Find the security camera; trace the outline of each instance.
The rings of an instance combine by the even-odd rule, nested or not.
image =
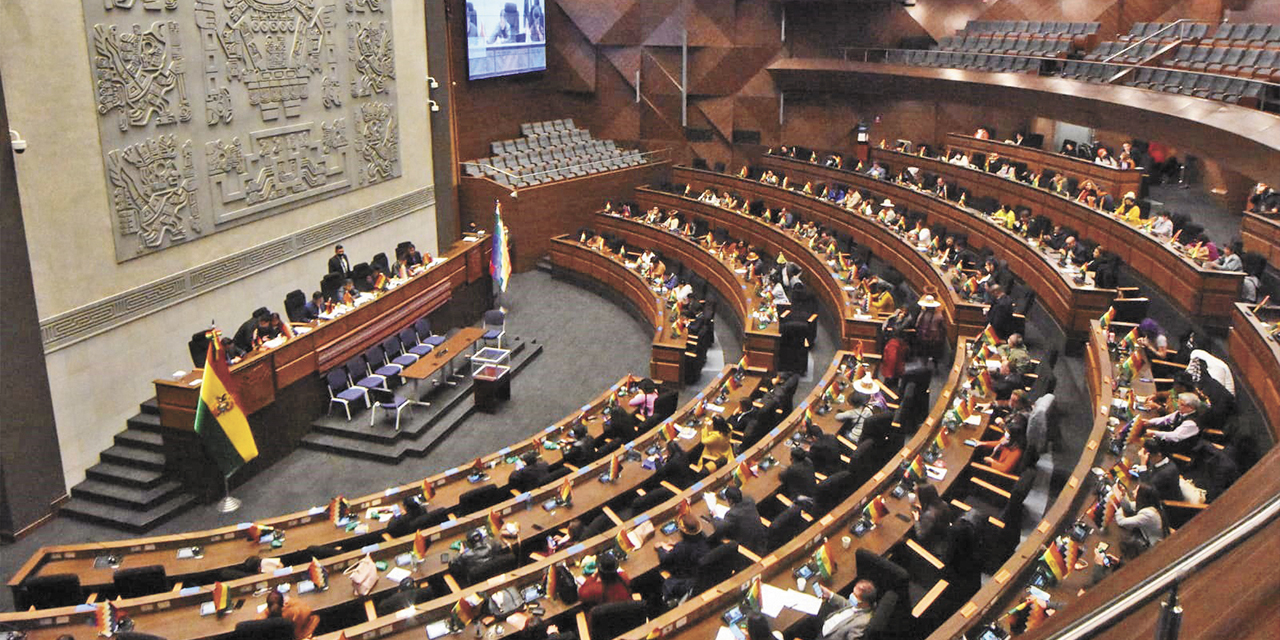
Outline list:
[[[27,140],[21,138],[21,136],[17,131],[10,129],[9,131],[9,135],[13,152],[17,154],[21,154],[25,152],[28,146]]]

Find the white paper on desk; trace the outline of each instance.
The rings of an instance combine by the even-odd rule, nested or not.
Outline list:
[[[678,427],[678,434],[681,439],[689,440],[698,437],[698,430],[693,428],[685,427]]]
[[[724,517],[729,508],[727,505],[723,505],[718,502],[714,493],[706,492],[703,495],[705,503],[706,503],[713,517],[718,519]]]
[[[719,405],[709,403],[705,406],[707,410],[717,413],[722,413],[726,410],[724,407]]]
[[[977,426],[981,424],[982,415],[978,414],[973,414],[968,417],[964,422],[966,425]]]
[[[479,241],[481,239],[478,237],[473,237],[467,236],[462,239],[464,240],[462,241],[472,243]]]
[[[385,577],[393,583],[398,584],[406,578],[410,576],[411,572],[401,567],[395,567],[388,571]]]
[[[789,602],[788,607],[805,614],[812,615],[817,615],[822,605],[822,599],[803,592],[792,590],[788,590]]]
[[[846,285],[841,288],[845,291],[847,291],[851,292],[856,290],[855,287]]]
[[[787,591],[762,582],[761,587],[760,603],[761,613],[772,618],[776,618],[781,611],[790,601]]]
[[[429,623],[426,627],[427,636],[429,640],[435,640],[449,634],[449,623],[447,619],[443,619],[435,622]]]
[[[747,269],[739,268],[740,269],[735,269],[734,272],[736,274],[743,274],[747,273]]]
[[[721,626],[717,632],[715,640],[736,640],[736,636],[728,626]]]
[[[312,328],[305,326],[299,327],[293,327],[293,331],[296,336],[300,336],[310,332]]]
[[[947,474],[947,469],[926,464],[925,467],[927,478],[936,482],[940,482],[944,480]]]
[[[285,336],[279,336],[279,337],[271,339],[265,342],[263,346],[269,349],[272,349],[284,344],[287,339]]]
[[[433,267],[446,262],[446,259],[439,257],[435,257],[437,258],[433,258],[428,267]]]

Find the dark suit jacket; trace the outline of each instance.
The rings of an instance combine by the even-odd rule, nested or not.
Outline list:
[[[759,512],[753,499],[744,497],[741,502],[731,507],[716,527],[714,537],[719,538],[726,538],[737,542],[758,554],[763,554],[767,552],[768,530],[760,520]]]
[[[433,595],[432,591],[428,588],[421,588],[410,591],[398,591],[377,604],[376,609],[377,615],[384,616],[400,611],[410,606],[431,600]]]
[[[528,491],[541,486],[547,482],[550,476],[550,469],[545,461],[539,460],[534,463],[526,466],[511,473],[508,483],[510,488],[520,491]]]
[[[815,497],[816,491],[816,479],[814,473],[814,464],[808,459],[792,464],[783,471],[780,476],[783,493],[793,499],[799,496]]]
[[[257,322],[257,318],[251,318],[243,323],[236,332],[233,341],[235,345],[245,352],[251,351],[254,347],[253,343]]]
[[[987,321],[1002,340],[1007,338],[1014,332],[1016,328],[1012,298],[1007,294],[992,303],[987,315]]]
[[[705,535],[700,535],[683,539],[676,543],[670,551],[657,550],[661,567],[669,571],[674,578],[690,578],[694,577],[700,560],[711,551],[711,546]]]
[[[1145,472],[1145,481],[1153,486],[1162,500],[1184,500],[1179,480],[1180,470],[1172,460],[1168,460],[1165,464],[1149,469]]]
[[[842,462],[840,458],[842,447],[835,435],[829,434],[823,434],[810,445],[809,456],[817,470],[829,474],[837,470]]]
[[[350,277],[351,272],[349,259],[345,255],[341,256],[335,254],[328,260],[328,271],[341,274],[345,277]]]

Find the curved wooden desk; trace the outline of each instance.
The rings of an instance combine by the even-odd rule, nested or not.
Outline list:
[[[873,529],[844,549],[841,541],[870,499],[889,490],[901,478],[901,467],[927,448],[942,425],[942,415],[951,405],[951,398],[959,390],[966,358],[957,358],[951,370],[948,381],[929,417],[905,446],[866,483],[805,531],[754,565],[643,625],[620,636],[626,640],[642,640],[655,637],[701,639],[714,638],[722,622],[720,615],[741,601],[754,577],[783,589],[795,587],[794,570],[811,560],[818,546],[825,543],[835,567],[828,585],[836,591],[851,582],[855,574],[854,556],[857,549],[864,548],[883,554],[903,540],[911,529],[908,499],[884,496],[890,513]],[[951,437],[952,443],[940,452],[948,472],[943,480],[932,483],[942,492],[961,475],[973,452],[961,440],[982,434],[989,416],[984,416],[981,426],[962,425]],[[785,608],[772,623],[775,629],[783,629],[800,619],[796,611]],[[937,599],[947,585],[943,582],[931,591],[930,602]],[[969,343],[961,338],[956,347],[956,353],[963,353]],[[815,423],[822,424],[834,416],[815,417]]]
[[[564,480],[558,480],[494,506],[491,511],[520,526],[518,539],[507,543],[517,546],[542,538],[544,531],[559,528],[574,518],[597,509],[622,494],[634,491],[654,474],[637,462],[624,461],[621,480],[606,485],[597,478],[609,468],[611,456],[605,456],[567,477],[573,487],[573,506],[547,510],[539,506],[558,495]],[[227,633],[236,623],[252,618],[256,607],[246,606],[226,616],[199,616],[197,609],[211,597],[209,587],[190,587],[183,590],[117,602],[134,618],[138,630],[178,640],[182,638],[208,638]],[[321,561],[330,573],[331,588],[305,595],[307,605],[319,613],[360,604],[340,572],[367,555],[396,567],[397,559],[413,549],[413,536],[389,539]],[[423,531],[429,546],[425,559],[411,567],[416,580],[446,574],[447,564],[439,555],[450,556],[451,545],[462,540],[469,531],[487,524],[490,512],[470,514]],[[92,606],[83,606],[0,615],[0,623],[27,630],[33,640],[53,639],[92,614]],[[260,589],[298,583],[308,578],[308,564],[300,564],[274,572],[228,582],[234,600],[249,598]],[[624,446],[618,453],[629,451],[646,452],[662,443],[661,424]],[[749,396],[762,381],[761,372],[749,370],[738,390],[726,394],[726,405]],[[704,394],[697,394],[672,420],[685,420],[704,400]],[[398,586],[382,579],[370,595],[378,598]],[[708,394],[724,387],[729,369],[708,386]],[[554,443],[557,427],[548,428],[546,440]],[[576,415],[563,421],[566,425],[577,419]]]
[[[1241,222],[1241,235],[1245,250],[1260,254],[1265,257],[1270,265],[1280,265],[1280,219],[1274,214],[1267,215],[1249,212],[1244,212]]]
[[[1280,311],[1272,307],[1253,312],[1250,305],[1236,303],[1233,307],[1232,327],[1228,339],[1229,356],[1241,375],[1235,377],[1238,395],[1242,386],[1248,390],[1269,426],[1273,441],[1280,441],[1280,345],[1272,335],[1280,318]]]
[[[741,322],[744,333],[743,348],[749,366],[770,370],[774,370],[780,339],[778,323],[773,322],[763,325],[753,317],[753,312],[767,303],[755,294],[756,285],[746,279],[746,273],[737,273],[733,266],[719,259],[697,243],[683,236],[650,226],[637,220],[601,213],[594,218],[594,225],[599,233],[608,233],[620,238],[630,247],[655,249],[693,270],[710,284],[733,309]]]
[[[966,134],[948,133],[946,137],[947,158],[957,151],[967,154],[979,153],[989,156],[994,153],[1013,161],[1023,163],[1036,173],[1043,173],[1046,169],[1076,177],[1082,181],[1088,179],[1118,197],[1127,192],[1140,193],[1143,175],[1140,169],[1125,170],[1098,165],[1091,161],[1030,147],[990,139],[982,140]]]
[[[876,149],[871,152],[872,157],[895,166],[918,166],[925,172],[943,176],[956,185],[968,188],[977,195],[997,198],[1000,202],[1014,206],[1028,206],[1033,215],[1042,214],[1054,223],[1077,230],[1080,236],[1098,243],[1119,256],[1134,271],[1164,293],[1167,299],[1185,312],[1215,326],[1226,326],[1230,318],[1229,307],[1237,298],[1243,273],[1218,271],[1205,268],[1175,247],[1116,217],[1040,188],[973,168],[954,165],[939,159],[912,155],[884,149]],[[1276,237],[1280,239],[1280,228],[1273,227]]]
[[[670,328],[669,308],[661,298],[649,287],[640,274],[631,269],[615,256],[603,254],[584,245],[571,236],[560,236],[551,240],[550,257],[553,267],[571,272],[598,282],[627,298],[654,329],[650,367],[650,376],[656,379],[674,381],[678,386],[684,379],[683,370],[688,341],[685,336],[675,336]]]
[[[815,276],[805,279],[825,305],[837,317],[844,349],[852,349],[856,340],[874,340],[883,318],[862,314],[851,293],[852,287],[839,281],[825,258],[819,255],[786,230],[763,223],[759,220],[693,199],[642,187],[635,190],[636,201],[642,211],[656,206],[665,211],[674,209],[699,216],[727,229],[733,240],[742,239],[772,254],[780,253]]]
[[[982,305],[965,301],[957,295],[943,272],[925,255],[903,238],[873,220],[858,216],[826,200],[754,181],[714,172],[677,166],[673,172],[673,180],[740,194],[746,198],[785,206],[807,220],[812,220],[855,238],[859,244],[869,247],[875,256],[896,269],[919,289],[931,285],[938,290],[942,308],[948,320],[950,335],[974,336],[981,332],[986,324]]]
[[[630,531],[646,522],[652,522],[657,528],[673,520],[682,501],[689,500],[689,512],[696,517],[710,517],[710,511],[702,497],[703,493],[718,494],[721,489],[737,482],[733,477],[738,466],[744,462],[753,467],[756,475],[740,485],[744,495],[759,502],[776,498],[785,462],[766,470],[756,466],[766,458],[782,461],[793,444],[791,436],[802,427],[804,410],[819,401],[822,390],[838,378],[847,383],[855,361],[849,352],[838,352],[818,385],[779,426],[774,429],[760,442],[736,457],[733,464],[717,471],[684,490],[673,490],[676,496],[648,512],[626,521],[617,521],[617,528],[487,583],[420,605],[414,613],[402,619],[397,615],[385,616],[342,631],[348,639],[379,638],[392,634],[398,638],[420,637],[422,633],[421,624],[445,619],[458,599],[477,591],[490,592],[513,585],[519,589],[544,582],[547,568],[553,564],[565,564],[577,575],[577,564],[582,558],[616,547],[616,536],[623,531]],[[658,531],[639,548],[627,554],[620,566],[635,581],[660,570],[656,549],[657,543],[677,541],[679,534],[667,535]],[[551,597],[539,601],[545,612],[541,617],[546,619],[582,610],[579,604],[567,604]],[[760,561],[751,552],[740,547],[739,551],[747,560]],[[324,636],[324,640],[337,640],[342,636],[337,633]],[[871,364],[878,357],[868,356],[863,360]],[[470,635],[470,624],[465,634]]]
[[[978,212],[938,198],[930,194],[890,182],[880,181],[860,173],[820,166],[783,157],[767,156],[761,159],[761,166],[790,177],[793,182],[839,182],[888,198],[910,210],[926,212],[930,224],[942,222],[950,232],[961,230],[969,235],[969,245],[977,248],[990,247],[996,255],[1008,262],[1010,269],[1032,289],[1051,317],[1057,321],[1069,338],[1082,340],[1086,337],[1090,321],[1105,312],[1116,295],[1115,289],[1100,289],[1088,284],[1078,284],[1058,266],[1058,261],[1016,234],[988,220]]]

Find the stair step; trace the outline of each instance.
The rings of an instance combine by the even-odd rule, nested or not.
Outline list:
[[[339,454],[347,456],[394,463],[399,461],[404,455],[404,450],[400,443],[384,443],[365,441],[356,441],[352,439],[327,433],[312,432],[302,438],[302,445],[310,449]]]
[[[139,404],[141,413],[151,415],[159,416],[160,412],[157,399],[155,396]]]
[[[195,497],[187,493],[178,493],[168,499],[145,510],[135,510],[122,507],[74,497],[70,498],[61,508],[59,513],[72,518],[109,526],[132,533],[145,533],[178,515],[195,502]]]
[[[72,488],[71,495],[74,497],[136,510],[146,510],[167,499],[181,490],[181,484],[173,479],[151,488],[142,488],[115,484],[98,480],[87,480]]]
[[[144,469],[107,462],[101,462],[86,470],[86,477],[92,479],[109,483],[146,489],[153,488],[159,484],[166,478],[163,471]]]
[[[159,414],[155,413],[141,412],[128,419],[126,422],[128,428],[147,432],[160,433],[161,427]]]
[[[156,452],[163,453],[163,439],[160,433],[135,429],[130,428],[118,434],[114,438],[114,443],[120,445]]]
[[[162,453],[135,448],[130,446],[115,445],[101,452],[100,457],[103,462],[110,462],[132,467],[162,471],[165,466],[165,457]]]

